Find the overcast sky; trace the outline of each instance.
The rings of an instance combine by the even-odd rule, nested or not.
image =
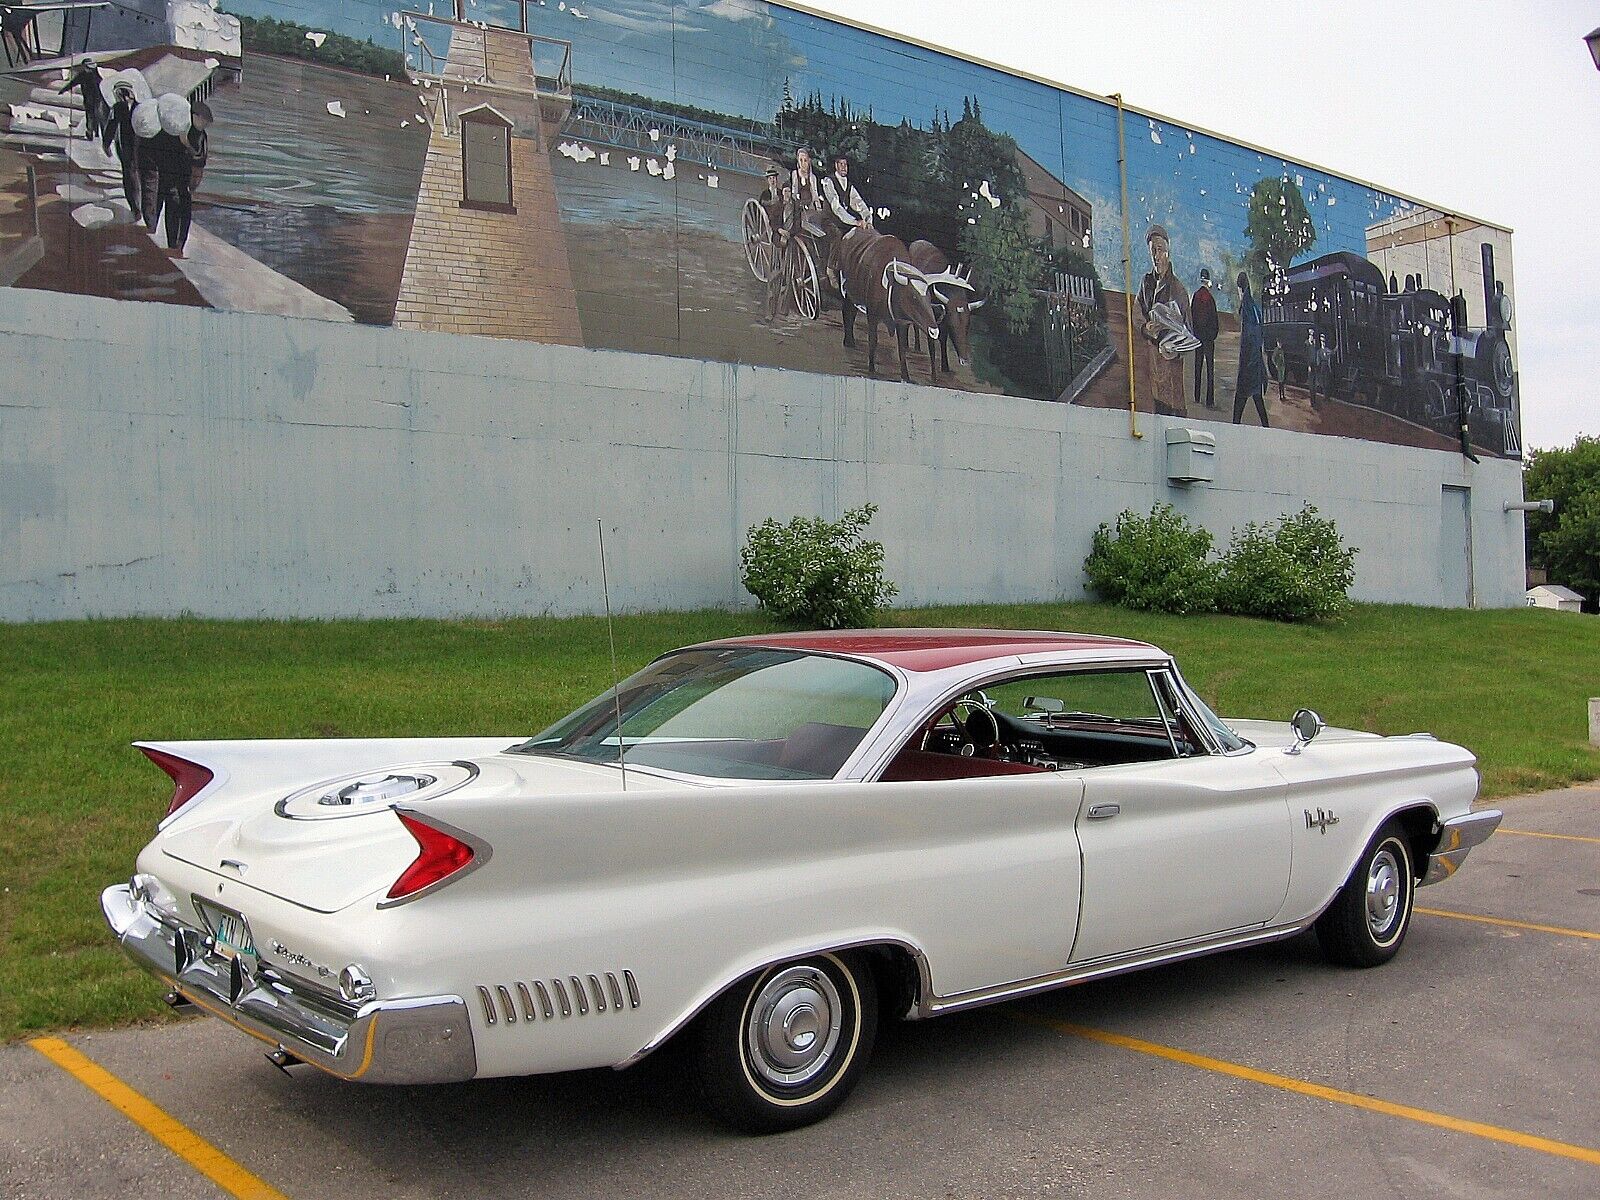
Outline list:
[[[1565,444],[1578,434],[1600,435],[1600,99],[1600,77],[1581,39],[1600,23],[1600,3],[1565,0],[1505,4],[1431,0],[1343,0],[1337,5],[1274,5],[1255,0],[1003,0],[805,0],[811,7],[1101,94],[1122,91],[1126,102],[1422,198],[1441,208],[1512,227],[1524,442],[1530,449]]]

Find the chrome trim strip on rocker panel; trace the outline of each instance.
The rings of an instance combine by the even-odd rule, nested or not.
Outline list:
[[[1064,986],[1200,956],[1289,938],[1302,932],[1313,924],[1313,918],[1292,925],[1212,936],[1198,941],[1097,960],[1043,976],[922,1001],[915,1016],[930,1017],[1008,1000]]]

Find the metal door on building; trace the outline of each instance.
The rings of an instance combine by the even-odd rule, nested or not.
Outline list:
[[[1442,493],[1441,526],[1439,544],[1439,573],[1443,605],[1454,607],[1472,607],[1475,602],[1473,582],[1471,519],[1471,489],[1466,487],[1443,485]]]

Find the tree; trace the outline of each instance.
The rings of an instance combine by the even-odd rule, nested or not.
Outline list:
[[[1245,268],[1258,296],[1264,294],[1267,284],[1289,268],[1295,258],[1309,249],[1316,242],[1316,230],[1300,190],[1292,181],[1284,178],[1266,178],[1258,181],[1252,189],[1245,232],[1252,246],[1245,259]]]
[[[1579,436],[1570,447],[1531,451],[1524,479],[1525,495],[1530,499],[1549,499],[1555,502],[1555,514],[1529,513],[1526,525],[1528,564],[1546,571],[1551,582],[1562,584],[1585,595],[1584,611],[1600,612],[1600,437]]]

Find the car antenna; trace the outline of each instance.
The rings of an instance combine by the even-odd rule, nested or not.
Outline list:
[[[613,695],[618,759],[623,791],[627,790],[626,766],[620,705],[620,677],[618,672],[613,620],[609,598],[609,589],[604,540],[603,522],[597,518],[597,527],[602,575],[602,587],[613,678]]]

